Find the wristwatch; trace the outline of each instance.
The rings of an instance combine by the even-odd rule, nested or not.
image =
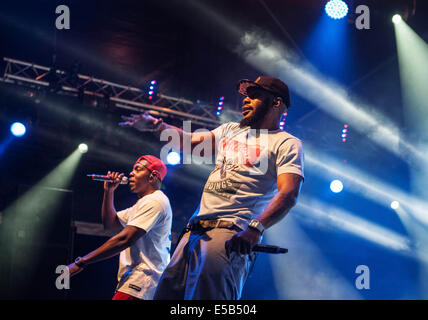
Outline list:
[[[262,235],[264,231],[264,228],[260,221],[255,219],[252,219],[249,224],[248,227],[251,228],[258,230]]]
[[[77,257],[74,262],[77,266],[81,268],[85,268],[87,265],[87,264],[83,262],[81,257]]]

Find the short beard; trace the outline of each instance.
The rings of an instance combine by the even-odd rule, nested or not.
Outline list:
[[[267,114],[271,106],[272,99],[266,98],[263,102],[263,104],[256,109],[253,115],[246,118],[243,118],[240,122],[239,126],[242,128],[247,126],[251,126],[263,120]]]

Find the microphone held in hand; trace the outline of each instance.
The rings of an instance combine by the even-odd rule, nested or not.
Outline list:
[[[259,245],[255,245],[252,249],[252,251],[256,252],[271,253],[276,254],[283,253],[287,253],[288,251],[288,249],[279,247],[277,246],[269,245],[265,245],[257,244]]]
[[[108,182],[113,183],[114,181],[106,175],[91,174],[87,174],[88,177],[92,178],[93,181],[97,181]],[[120,184],[128,184],[128,178],[125,176],[123,176],[120,182]]]

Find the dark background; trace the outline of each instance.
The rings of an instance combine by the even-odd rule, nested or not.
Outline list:
[[[210,1],[5,1],[0,3],[1,56],[71,71],[76,62],[80,63],[79,73],[122,84],[145,89],[151,80],[157,79],[160,93],[215,105],[221,95],[225,97],[225,109],[240,111],[242,98],[235,90],[237,81],[244,78],[255,79],[260,73],[236,53],[240,35],[228,32],[227,22],[231,22],[243,32],[257,28],[265,31],[309,60],[319,71],[348,88],[351,94],[372,105],[406,132],[412,131],[404,125],[395,41],[391,18],[393,12],[402,12],[411,1],[353,1],[351,5],[366,4],[371,8],[371,30],[357,30],[353,23],[355,16],[350,15],[346,24],[348,48],[345,57],[343,51],[333,58],[328,56],[338,52],[334,46],[321,47],[316,41],[315,28],[324,11],[325,1],[309,0],[265,0],[264,5],[258,0]],[[7,223],[15,218],[2,216],[2,258],[0,298],[33,298],[111,299],[116,282],[117,258],[93,265],[73,279],[71,291],[63,292],[54,289],[55,266],[68,263],[77,256],[85,254],[103,243],[108,238],[74,234],[67,223],[72,220],[101,223],[102,184],[88,181],[86,173],[103,173],[109,170],[129,173],[135,160],[142,154],[159,155],[161,147],[155,137],[126,128],[119,128],[120,115],[130,113],[109,103],[97,102],[60,95],[43,88],[32,88],[0,82],[0,141],[5,141],[10,134],[9,127],[14,120],[26,123],[28,132],[22,139],[14,139],[0,156],[1,188],[0,210],[3,211],[21,195],[26,186],[33,186],[76,149],[79,143],[86,142],[90,148],[79,163],[60,209],[51,217],[64,234],[54,235],[36,248],[34,243],[23,243],[14,230],[6,230]],[[292,107],[287,115],[286,130],[340,160],[407,191],[409,187],[409,169],[407,163],[386,152],[355,131],[351,131],[346,145],[337,137],[344,124],[327,114],[291,89]],[[363,240],[338,230],[325,230],[301,221],[301,228],[333,266],[353,286],[355,266],[363,259],[377,266],[378,286],[371,291],[359,292],[361,298],[372,299],[418,298],[417,261],[401,257]],[[196,209],[209,171],[197,170],[188,164],[168,168],[164,192],[169,196],[174,213],[173,232],[173,245],[186,222]],[[390,210],[358,195],[344,191],[340,199],[332,197],[328,190],[329,182],[308,166],[302,192],[358,213],[363,217],[404,235],[406,231]],[[261,254],[244,289],[243,299],[284,299],[278,287],[287,285],[275,281],[271,258]],[[418,1],[415,15],[411,15],[407,22],[422,37],[428,35],[426,16],[427,2]],[[71,30],[55,29],[55,7],[61,4],[69,5],[71,17]],[[137,198],[121,185],[116,194],[116,209],[123,209],[133,204]],[[15,259],[26,250],[40,252],[34,264],[22,266]],[[41,260],[49,265],[49,272],[34,271]],[[21,276],[29,270],[38,275],[29,282]],[[221,24],[210,19],[210,14],[223,16],[225,23]],[[179,119],[166,119],[169,123],[180,125]],[[282,27],[273,19],[266,7],[275,15]],[[30,223],[37,224],[36,213]]]

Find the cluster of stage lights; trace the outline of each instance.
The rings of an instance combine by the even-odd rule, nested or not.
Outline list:
[[[20,137],[24,136],[26,132],[26,128],[25,125],[19,122],[15,122],[10,126],[10,130],[12,134],[16,137]],[[171,165],[176,165],[180,163],[181,159],[180,154],[176,152],[170,152],[167,157],[167,163]],[[83,154],[88,152],[88,145],[84,143],[82,143],[78,145],[79,152]]]
[[[342,135],[341,133],[342,141],[342,142],[346,142],[347,140],[348,129],[348,125],[346,124],[344,124],[344,128],[342,130]]]
[[[27,130],[24,124],[20,122],[14,122],[10,127],[10,131],[12,134],[14,136],[19,138],[24,136],[26,134]],[[79,151],[83,154],[87,152],[88,152],[88,148],[87,144],[83,143],[81,143],[78,147]]]
[[[344,186],[341,180],[335,179],[330,184],[330,189],[333,193],[337,194],[343,191]],[[400,205],[399,201],[393,200],[390,204],[391,209],[396,210],[398,210],[400,206]]]
[[[224,96],[221,96],[219,99],[217,110],[217,116],[220,116],[223,108],[224,102]]]
[[[287,114],[287,112],[284,112],[281,116],[279,124],[279,128],[282,130],[284,130],[285,122]]]
[[[155,94],[156,80],[152,80],[150,83],[148,94],[148,99],[151,100],[152,100]]]
[[[346,2],[341,0],[331,0],[326,3],[325,7],[325,11],[328,16],[333,19],[338,20],[343,18],[346,17],[349,11],[349,8]],[[392,22],[395,24],[402,22],[402,18],[399,14],[395,14],[392,18]]]
[[[335,179],[330,184],[330,190],[334,193],[339,193],[342,191],[343,191],[344,186],[341,180]],[[400,206],[400,203],[397,201],[395,200],[391,202],[390,206],[393,210],[397,210]]]
[[[326,3],[325,7],[325,11],[327,15],[331,18],[336,20],[344,18],[348,13],[349,9],[348,10],[348,6],[345,1],[339,0],[331,0]]]

